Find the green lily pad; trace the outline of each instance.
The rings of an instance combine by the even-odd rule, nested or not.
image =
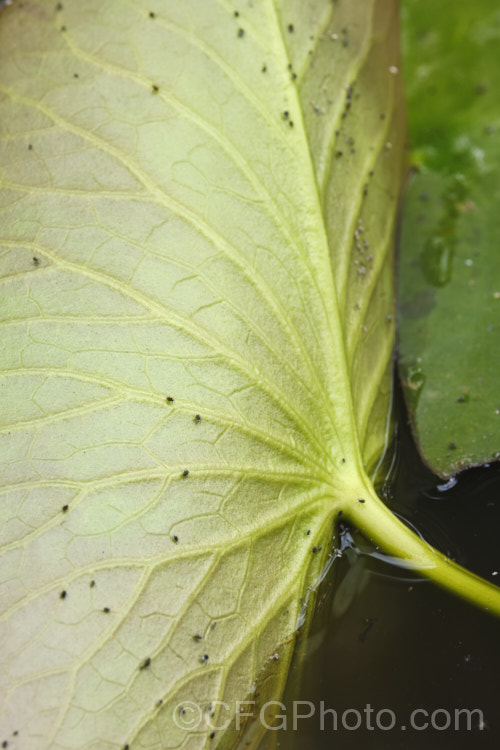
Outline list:
[[[426,462],[439,475],[446,478],[465,468],[500,458],[500,68],[497,61],[500,38],[500,10],[496,0],[432,2],[428,0],[406,0],[403,7],[405,85],[407,89],[413,165],[417,168],[410,179],[403,211],[399,279],[399,367],[416,441]]]
[[[339,514],[388,552],[485,608],[500,613],[499,589],[460,569],[410,531],[377,497],[372,481],[389,439],[394,329],[393,237],[406,134],[399,63],[397,2],[297,2],[201,0],[163,3],[116,0],[33,0],[8,6],[0,15],[0,219],[1,325],[0,478],[2,738],[18,731],[24,750],[101,750],[233,747],[241,740],[239,701],[276,699],[282,692],[297,629],[311,616],[318,582],[335,561]],[[254,721],[246,747],[256,747],[266,727]]]

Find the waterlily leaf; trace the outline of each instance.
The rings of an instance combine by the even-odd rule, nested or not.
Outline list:
[[[449,477],[461,469],[500,458],[500,392],[497,381],[500,368],[500,270],[498,204],[500,197],[500,71],[497,62],[500,33],[500,14],[496,0],[480,0],[474,3],[445,1],[437,5],[429,0],[404,0],[405,74],[414,162],[419,170],[411,179],[405,204],[402,226],[400,273],[400,369],[415,437],[425,460],[439,476]]]
[[[392,237],[401,172],[404,132],[398,54],[397,3],[392,1],[298,0],[148,2],[28,0],[5,8],[0,18],[0,128],[2,318],[2,703],[1,732],[14,748],[55,750],[232,746],[242,733],[212,727],[235,717],[237,700],[281,694],[297,626],[310,614],[310,591],[330,561],[334,519],[339,509],[378,543],[385,535],[390,550],[437,574],[429,549],[378,501],[366,473],[374,474],[388,438],[393,338]],[[246,740],[255,747],[263,728],[254,722]]]

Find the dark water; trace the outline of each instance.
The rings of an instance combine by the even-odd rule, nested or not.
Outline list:
[[[285,750],[375,750],[410,749],[437,750],[500,747],[500,621],[449,595],[433,585],[370,555],[370,546],[353,531],[352,549],[336,563],[318,598],[317,610],[307,642],[305,665],[300,672],[299,659],[292,669],[284,700],[287,728],[274,732],[272,745]],[[497,569],[500,584],[500,464],[460,474],[454,487],[447,488],[422,465],[413,444],[400,406],[399,453],[392,479],[382,490],[387,504],[417,528],[426,539],[468,568],[495,582]],[[296,719],[297,730],[293,731],[293,700],[310,701],[295,708],[297,714],[315,713],[310,718]],[[331,711],[321,720],[321,708],[336,710],[337,728]],[[469,717],[459,709],[475,710]]]

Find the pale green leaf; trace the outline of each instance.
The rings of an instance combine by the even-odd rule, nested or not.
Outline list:
[[[391,246],[405,137],[399,84],[396,1],[300,0],[145,2],[65,0],[62,8],[45,0],[10,5],[0,16],[0,128],[2,315],[2,695],[1,732],[26,750],[213,748],[234,742],[231,727],[212,738],[205,719],[190,732],[175,724],[188,700],[205,709],[210,702],[227,701],[227,717],[259,684],[261,697],[281,694],[296,629],[312,609],[311,593],[331,555],[334,519],[339,509],[376,541],[458,590],[462,574],[404,529],[377,499],[364,468],[374,473],[387,441],[393,335]],[[251,725],[248,742],[256,746],[262,727]],[[495,603],[493,588],[484,586],[482,602]]]

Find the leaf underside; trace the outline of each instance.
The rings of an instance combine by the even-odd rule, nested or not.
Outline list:
[[[265,667],[261,698],[282,690],[294,631],[306,612],[300,600],[326,563],[337,505],[356,496],[366,471],[374,473],[388,441],[393,337],[392,240],[404,134],[400,87],[396,1],[340,0],[135,2],[34,0],[6,7],[0,16],[0,268],[2,276],[1,525],[1,733],[6,737],[17,731],[24,750],[147,749],[218,747],[223,732],[210,739],[206,722],[189,732],[175,725],[175,705],[246,699]]]

